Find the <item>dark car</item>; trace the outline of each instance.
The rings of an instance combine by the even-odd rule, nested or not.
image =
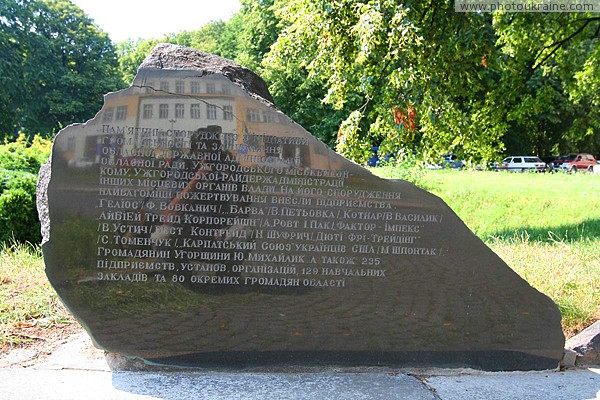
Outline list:
[[[373,167],[378,166],[379,166],[381,162],[386,163],[390,161],[390,160],[395,157],[391,154],[387,154],[382,158],[384,159],[380,159],[379,152],[379,146],[372,146],[372,151],[371,156],[367,162],[367,166]]]
[[[571,153],[573,154],[565,155],[560,157],[552,163],[552,170],[559,170],[567,172],[576,172],[579,170],[592,172],[595,164],[596,166],[596,159],[592,155],[584,153]]]
[[[456,154],[446,154],[441,157],[443,157],[442,166],[444,168],[457,169],[461,169],[465,167],[465,163],[462,159],[461,161]]]

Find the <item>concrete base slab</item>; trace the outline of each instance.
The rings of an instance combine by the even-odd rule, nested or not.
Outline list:
[[[81,332],[70,337],[68,341],[57,349],[43,362],[34,366],[33,368],[40,369],[61,369],[84,370],[92,370],[111,371],[105,360],[105,352],[94,347],[87,333]]]
[[[600,399],[600,369],[574,369],[561,372],[533,372],[481,374],[473,375],[441,376],[429,377],[425,381],[429,386],[435,388],[437,395],[444,400],[520,400],[524,399],[557,400],[575,400]]]
[[[341,399],[388,400],[435,400],[434,394],[416,379],[405,375],[393,376],[382,374],[216,374],[174,372],[150,373],[59,370],[0,370],[0,380],[2,384],[0,391],[2,399],[62,400],[68,399],[227,399],[262,400],[266,399],[281,400],[337,400]]]
[[[209,371],[187,370],[132,372],[110,370],[102,352],[94,348],[86,334],[75,335],[44,362],[28,368],[17,368],[9,365],[0,365],[0,395],[1,400],[39,399],[43,400],[84,399],[198,399],[240,400],[267,399],[333,400],[353,399],[476,400],[530,400],[575,400],[600,399],[600,369],[570,369],[566,371],[489,373],[472,370],[403,370],[399,373],[373,368],[359,372],[358,368],[352,371],[330,369],[318,371]]]

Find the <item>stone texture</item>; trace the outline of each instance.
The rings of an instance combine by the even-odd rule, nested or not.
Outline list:
[[[140,66],[139,69],[155,69],[197,71],[202,75],[207,74],[220,74],[226,77],[232,82],[242,88],[253,97],[258,99],[267,104],[272,105],[273,101],[272,97],[268,90],[266,83],[257,75],[252,71],[228,59],[213,54],[207,53],[187,47],[164,43],[157,45]]]
[[[41,224],[42,244],[49,240],[50,225],[48,205],[47,190],[51,174],[51,159],[42,165],[39,171],[36,193],[36,198],[38,214]]]
[[[560,366],[562,369],[575,367],[576,364],[577,354],[575,351],[567,349],[566,348],[563,357],[561,361]]]
[[[41,174],[39,205],[47,240],[43,246],[47,275],[61,298],[102,349],[154,363],[184,366],[328,365],[363,366],[466,367],[488,370],[555,369],[562,357],[564,341],[558,308],[549,298],[533,289],[477,238],[443,201],[407,182],[383,180],[339,156],[272,106],[264,81],[230,61],[174,45],[159,45],[141,66],[131,88],[105,96],[105,106],[92,121],[63,129],[55,140],[51,165]]]
[[[571,338],[566,342],[565,347],[574,351],[578,354],[576,364],[582,366],[596,366],[600,365],[600,321],[597,321],[579,334]]]

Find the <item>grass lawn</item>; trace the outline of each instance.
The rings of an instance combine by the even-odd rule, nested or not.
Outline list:
[[[29,245],[16,245],[12,247],[5,246],[0,249],[0,352],[5,351],[12,346],[46,339],[54,328],[62,328],[74,323],[74,319],[62,304],[46,277],[40,248]]]
[[[428,171],[416,174],[420,184],[445,200],[477,235],[478,235],[518,273],[534,287],[550,296],[558,305],[563,315],[563,327],[567,336],[571,336],[600,318],[600,176],[581,174],[514,174],[490,172],[448,171]],[[73,319],[62,305],[45,277],[42,257],[38,247],[19,246],[0,248],[0,353],[13,346],[43,338],[46,332],[74,324]],[[372,169],[378,176],[395,178],[400,174],[391,167]]]
[[[418,180],[419,184],[440,197],[464,220],[466,224],[494,250],[514,270],[537,289],[551,297],[558,304],[563,316],[563,328],[567,336],[571,336],[600,318],[600,176],[587,174],[549,174],[470,171],[435,170],[425,172]],[[384,177],[396,177],[393,167],[373,168],[375,174]]]

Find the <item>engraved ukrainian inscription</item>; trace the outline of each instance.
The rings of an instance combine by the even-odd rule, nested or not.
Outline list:
[[[104,124],[101,129],[104,135],[98,187],[98,220],[97,257],[98,279],[146,282],[150,271],[155,283],[168,282],[202,284],[328,287],[352,287],[351,279],[368,279],[385,278],[387,267],[383,265],[381,255],[440,256],[444,249],[420,246],[420,239],[428,226],[441,223],[442,215],[404,213],[393,210],[388,200],[402,201],[401,191],[361,190],[345,188],[351,172],[345,170],[335,171],[304,167],[243,165],[248,159],[266,161],[260,154],[264,147],[267,153],[281,152],[281,144],[309,145],[306,138],[204,131],[162,130],[154,128],[115,127]],[[131,135],[139,132],[142,136],[142,148],[130,147],[131,140],[117,135],[127,132]],[[159,139],[147,139],[148,134],[158,137],[177,138],[165,143],[169,148],[158,153],[151,147],[159,144]],[[119,273],[105,272],[119,268]],[[168,261],[147,261],[160,258]]]

